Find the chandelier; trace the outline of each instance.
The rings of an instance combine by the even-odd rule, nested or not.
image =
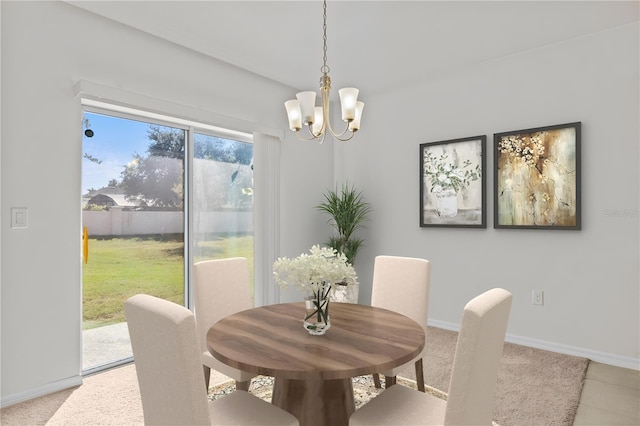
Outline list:
[[[364,103],[357,100],[359,90],[355,88],[343,88],[338,91],[341,105],[342,119],[345,123],[343,131],[339,133],[334,130],[330,122],[329,108],[330,100],[331,80],[329,76],[330,69],[327,64],[327,27],[326,0],[323,0],[323,65],[320,69],[322,73],[320,80],[321,106],[316,106],[316,91],[310,91],[298,92],[295,99],[286,101],[285,103],[290,129],[295,132],[298,138],[302,140],[311,140],[318,139],[321,144],[324,140],[327,129],[337,140],[346,141],[351,139],[359,128]],[[303,125],[307,127],[309,134],[306,138],[299,135]]]

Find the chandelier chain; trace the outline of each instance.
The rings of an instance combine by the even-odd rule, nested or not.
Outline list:
[[[323,5],[323,65],[321,68],[321,72],[324,74],[328,74],[330,70],[327,64],[327,11],[326,13],[327,7],[326,0],[324,0]]]

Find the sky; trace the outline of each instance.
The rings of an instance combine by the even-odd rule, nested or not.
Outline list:
[[[111,179],[121,180],[121,173],[126,165],[133,159],[133,155],[137,153],[144,156],[150,141],[147,137],[148,123],[97,114],[86,112],[84,118],[89,120],[89,128],[94,132],[94,136],[90,138],[84,135],[85,128],[83,128],[83,152],[101,161],[100,165],[83,157],[82,168],[82,190],[85,195],[89,189],[99,189],[106,186]]]

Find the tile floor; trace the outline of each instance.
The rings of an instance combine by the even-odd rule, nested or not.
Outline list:
[[[640,425],[640,371],[616,367],[591,361],[588,368],[579,405],[574,422],[574,426],[612,426],[616,425],[635,426]]]

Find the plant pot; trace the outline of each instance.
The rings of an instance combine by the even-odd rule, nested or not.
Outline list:
[[[333,302],[346,303],[358,304],[359,288],[359,284],[345,285],[335,284],[330,296],[330,300]]]

